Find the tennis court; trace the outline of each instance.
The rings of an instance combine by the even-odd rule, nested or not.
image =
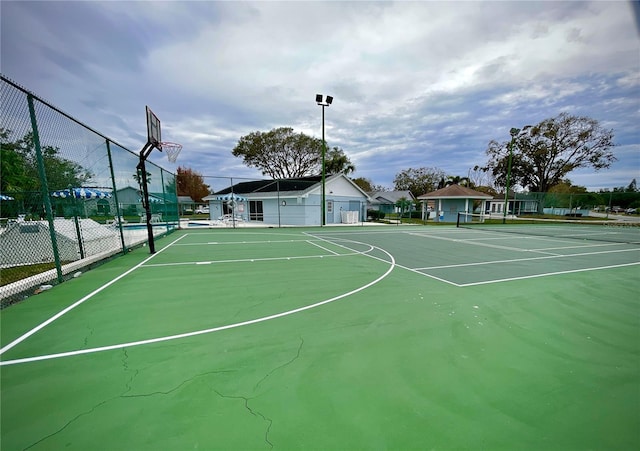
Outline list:
[[[180,230],[157,242],[154,256],[143,247],[1,312],[1,449],[475,449],[638,449],[640,445],[640,305],[637,286],[640,273],[640,228],[629,228],[630,237],[612,241],[575,235],[552,236],[439,226],[355,227]]]

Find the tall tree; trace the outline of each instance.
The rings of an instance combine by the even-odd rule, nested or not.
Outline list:
[[[388,187],[383,185],[375,185],[375,184],[371,186],[372,190],[370,191],[379,192],[385,192],[390,191],[392,190]]]
[[[238,143],[232,151],[233,156],[242,157],[245,165],[259,169],[263,175],[267,175],[275,179],[307,176],[317,168],[321,158],[322,140],[310,137],[301,133],[294,133],[291,127],[280,127],[267,132],[253,132],[248,135],[241,137]]]
[[[355,178],[351,180],[364,191],[366,192],[370,192],[374,191],[372,181],[366,178],[360,177],[359,178]]]
[[[177,172],[177,190],[179,196],[189,196],[196,202],[202,202],[202,199],[210,193],[210,187],[204,183],[203,176],[189,168],[178,167]]]
[[[486,171],[482,170],[480,166],[476,165],[471,169],[469,170],[468,177],[470,181],[470,186],[474,186],[474,189],[481,186],[492,187],[494,186],[494,177]]]
[[[604,204],[605,202],[602,196],[596,193],[590,193],[585,186],[573,185],[569,179],[565,179],[550,189],[543,199],[544,207],[585,208],[593,207]]]
[[[245,165],[259,169],[263,174],[276,179],[301,177],[320,173],[322,156],[322,140],[299,133],[295,133],[291,127],[280,127],[267,132],[253,132],[242,137],[232,151],[233,156],[242,157]],[[341,149],[335,147],[325,153],[325,169],[326,173],[352,172],[355,168]]]
[[[395,190],[408,190],[416,197],[435,190],[438,185],[438,182],[445,177],[445,173],[441,169],[424,167],[416,169],[412,168],[403,170],[395,176],[394,181]]]
[[[33,136],[30,131],[21,138],[12,140],[10,130],[0,128],[0,156],[2,163],[0,167],[0,188],[3,192],[36,191],[40,189],[41,183]],[[58,147],[42,144],[41,149],[48,187],[52,190],[62,189],[70,186],[77,187],[83,186],[93,178],[93,174],[78,163],[62,157]]]
[[[574,194],[582,194],[587,192],[587,188],[583,186],[573,185],[569,179],[565,179],[550,189],[549,192],[555,193]]]
[[[325,172],[328,174],[334,174],[343,173],[346,175],[355,172],[355,166],[351,162],[342,149],[334,146],[332,149],[327,151],[325,157]]]
[[[439,182],[438,188],[442,188],[447,186],[456,185],[460,185],[468,187],[472,186],[470,179],[468,177],[458,176],[449,176],[445,179],[441,179],[440,184]]]
[[[616,159],[610,150],[613,146],[613,131],[602,128],[598,121],[592,118],[562,113],[555,117],[546,119],[534,126],[525,129],[513,137],[513,155],[511,165],[511,185],[518,184],[535,192],[545,192],[554,186],[562,182],[569,173],[579,168],[592,168],[597,171],[609,167]],[[492,139],[486,152],[490,160],[482,169],[491,172],[500,186],[505,186],[508,171],[511,140],[500,143]]]
[[[34,184],[30,181],[27,157],[24,152],[20,152],[21,148],[20,141],[15,142],[11,142],[9,138],[10,131],[0,128],[0,192],[14,192],[35,189]]]

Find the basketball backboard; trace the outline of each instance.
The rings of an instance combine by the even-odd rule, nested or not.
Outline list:
[[[159,148],[161,141],[161,126],[160,121],[158,118],[151,110],[148,106],[146,106],[147,128],[148,139],[148,143],[149,143],[158,148]]]

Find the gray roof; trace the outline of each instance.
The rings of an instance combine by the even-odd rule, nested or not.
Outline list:
[[[304,177],[287,179],[271,180],[259,180],[247,182],[241,182],[210,195],[203,198],[204,201],[216,200],[219,195],[233,193],[241,194],[252,199],[267,198],[272,198],[277,195],[288,197],[294,197],[303,196],[321,185],[322,177],[319,176]],[[325,176],[325,183],[341,177],[349,181],[354,188],[366,197],[368,195],[362,189],[346,176],[341,174],[333,174]]]
[[[416,199],[411,192],[407,190],[402,190],[398,191],[379,191],[368,193],[369,197],[381,204],[395,204],[399,199],[404,198],[412,201]]]

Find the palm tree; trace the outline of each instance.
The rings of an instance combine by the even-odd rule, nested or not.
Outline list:
[[[142,185],[143,178],[142,176],[142,172],[140,168],[136,168],[136,172],[133,176],[133,178],[141,187]],[[146,171],[146,176],[147,184],[151,184],[151,178],[152,174],[150,172]]]
[[[456,185],[460,185],[468,187],[472,184],[469,178],[467,177],[453,176],[449,176],[444,184],[444,186]]]
[[[395,206],[398,208],[400,217],[401,219],[405,211],[410,211],[410,209],[412,202],[408,199],[406,197],[402,197],[397,200]]]
[[[326,155],[325,162],[325,169],[326,173],[330,174],[334,174],[343,173],[347,175],[354,172],[356,168],[346,155],[343,150],[337,147],[333,147],[333,149],[329,150]]]

